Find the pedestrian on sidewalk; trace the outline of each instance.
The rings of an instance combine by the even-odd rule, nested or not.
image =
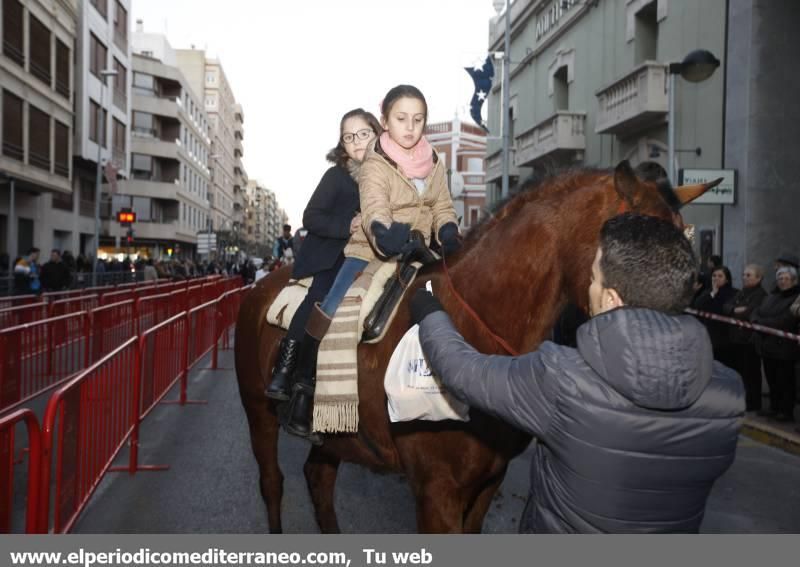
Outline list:
[[[17,294],[38,294],[41,292],[40,269],[38,261],[40,250],[35,247],[29,249],[26,256],[17,260],[14,267],[15,286]]]
[[[625,533],[698,532],[713,484],[733,463],[745,403],[742,382],[736,372],[714,361],[708,333],[696,318],[682,313],[691,300],[697,265],[690,243],[673,223],[652,217],[627,213],[608,220],[603,226],[588,291],[591,319],[579,328],[576,349],[544,341],[536,351],[519,356],[485,355],[477,352],[457,331],[438,300],[421,287],[411,299],[412,321],[420,324],[420,340],[431,369],[441,380],[448,391],[469,405],[489,413],[538,438],[531,469],[531,487],[519,531],[543,533]]]
[[[40,278],[44,291],[61,291],[69,288],[71,281],[71,275],[67,266],[62,260],[60,251],[56,249],[51,251],[50,260],[42,266]]]
[[[798,347],[796,342],[785,338],[763,333],[756,333],[754,337],[756,350],[763,360],[764,372],[769,388],[770,408],[758,412],[760,416],[772,418],[779,422],[789,423],[794,421],[794,411],[796,391],[794,366],[798,356]],[[787,332],[797,331],[798,319],[791,311],[790,307],[800,294],[797,269],[791,266],[781,266],[776,273],[776,287],[752,313],[751,322]]]
[[[762,402],[762,363],[754,345],[753,331],[739,326],[728,325],[728,331],[733,357],[733,368],[741,375],[745,387],[746,401],[746,411],[760,411]],[[763,280],[763,268],[756,264],[750,264],[745,267],[742,278],[743,284],[743,289],[737,293],[733,300],[723,307],[723,314],[740,320],[749,322],[752,314],[762,303],[767,294],[762,284]]]

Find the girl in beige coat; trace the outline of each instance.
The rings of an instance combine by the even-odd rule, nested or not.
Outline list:
[[[327,323],[318,325],[310,332],[315,340],[312,350],[315,354],[331,320],[348,289],[370,261],[376,258],[388,259],[411,252],[417,247],[429,245],[431,232],[435,233],[445,256],[454,253],[460,245],[456,215],[445,179],[445,166],[423,135],[427,117],[427,105],[423,94],[412,85],[399,85],[388,92],[381,104],[381,124],[385,131],[368,148],[358,175],[362,228],[354,233],[344,251],[345,259],[330,290],[317,310],[319,317],[327,318]],[[295,376],[295,389],[283,422],[287,431],[306,438],[311,432],[311,416],[315,383],[316,355],[313,364],[303,365],[311,370],[301,373],[299,368]],[[424,237],[424,243],[410,238],[412,229],[420,231]]]

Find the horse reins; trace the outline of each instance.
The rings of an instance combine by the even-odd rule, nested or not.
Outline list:
[[[480,327],[489,335],[506,351],[510,354],[518,357],[521,354],[512,347],[501,337],[495,334],[473,309],[470,306],[456,290],[452,281],[445,258],[444,252],[442,249],[442,263],[446,281],[451,292],[465,310]]]

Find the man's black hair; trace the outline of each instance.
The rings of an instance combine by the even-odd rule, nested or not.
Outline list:
[[[283,226],[283,230],[286,231],[291,231],[291,225],[287,224],[286,224],[284,225]]]
[[[680,313],[688,306],[693,295],[693,284],[697,275],[696,261],[691,245],[680,230],[673,223],[654,217],[630,213],[626,213],[607,220],[601,231],[600,246],[602,252],[600,265],[603,275],[603,287],[615,289],[627,306],[651,309],[668,313]]]

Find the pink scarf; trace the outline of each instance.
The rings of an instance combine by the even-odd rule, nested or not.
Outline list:
[[[414,147],[411,155],[391,138],[387,132],[383,132],[380,137],[380,147],[398,166],[402,174],[408,178],[413,179],[425,179],[430,174],[434,167],[432,147],[423,135]]]

